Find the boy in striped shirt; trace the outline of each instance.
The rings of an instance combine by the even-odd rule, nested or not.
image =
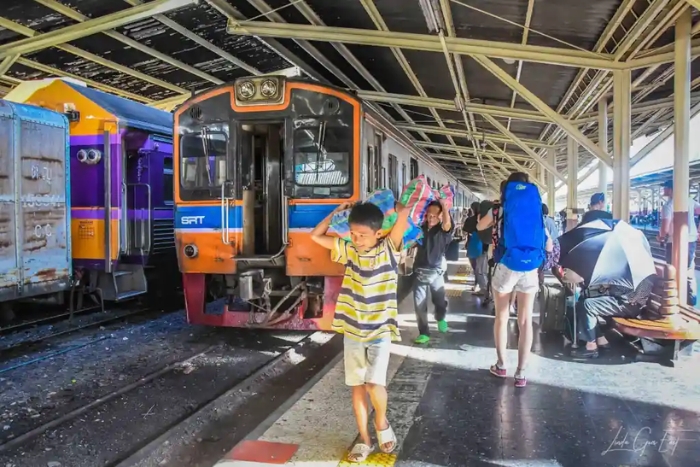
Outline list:
[[[398,261],[404,233],[408,226],[408,210],[397,204],[398,219],[388,236],[382,239],[380,232],[384,218],[382,211],[372,203],[361,203],[353,205],[348,219],[350,227],[350,242],[326,235],[331,219],[335,213],[349,208],[350,204],[346,203],[340,206],[317,226],[311,233],[312,239],[321,246],[330,250],[332,260],[346,266],[340,293],[337,300],[335,314],[332,326],[335,331],[344,334],[344,360],[346,384],[352,387],[352,401],[361,441],[353,447],[348,457],[351,462],[363,462],[373,450],[368,427],[369,407],[367,399],[368,395],[375,410],[375,427],[380,448],[383,452],[390,453],[396,448],[396,438],[387,418],[387,397],[386,384],[391,342],[401,340],[397,323],[397,293]]]

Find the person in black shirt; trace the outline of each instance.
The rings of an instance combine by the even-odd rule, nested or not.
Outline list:
[[[429,342],[428,308],[427,297],[429,288],[435,310],[435,317],[438,323],[438,330],[445,333],[448,329],[446,320],[447,304],[445,289],[444,274],[447,267],[445,253],[453,238],[454,226],[448,210],[443,207],[442,201],[434,201],[429,204],[426,213],[423,228],[424,237],[422,243],[418,246],[416,258],[414,264],[414,275],[413,292],[416,317],[420,334],[415,343],[424,344]]]
[[[488,250],[490,242],[485,243],[481,240],[477,231],[477,227],[480,204],[479,202],[473,202],[470,210],[474,213],[465,222],[463,228],[463,232],[467,237],[466,249],[468,258],[470,262],[475,279],[473,291],[475,295],[485,295],[487,292]]]
[[[600,219],[605,219],[612,220],[613,218],[611,213],[605,211],[605,193],[596,193],[592,195],[590,202],[590,210],[585,213],[579,225],[582,225],[595,220]]]

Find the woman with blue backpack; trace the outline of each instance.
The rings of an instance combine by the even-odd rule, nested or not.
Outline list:
[[[493,209],[481,214],[476,230],[481,231],[493,228],[495,247],[493,256],[495,265],[492,278],[492,289],[495,305],[494,335],[498,361],[490,367],[490,372],[496,377],[505,378],[507,374],[505,361],[511,294],[516,293],[518,327],[519,331],[518,354],[518,365],[514,377],[516,387],[525,387],[527,382],[524,373],[531,350],[533,338],[532,315],[536,295],[539,289],[538,271],[545,261],[547,251],[552,251],[552,241],[547,234],[542,211],[542,200],[537,186],[531,183],[527,174],[520,172],[510,174],[502,190],[500,207],[494,217]]]

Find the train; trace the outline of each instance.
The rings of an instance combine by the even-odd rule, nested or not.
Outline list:
[[[455,216],[478,198],[466,186],[422,153],[406,135],[398,131],[381,112],[348,90],[295,78],[265,76],[244,78],[207,90],[186,100],[174,112],[173,149],[176,253],[182,279],[188,322],[203,325],[272,329],[329,330],[344,267],[331,261],[329,253],[311,241],[310,231],[339,204],[361,200],[377,188],[390,188],[398,198],[405,183],[422,174],[433,188],[448,184],[455,188]]]
[[[7,318],[13,302],[54,294],[62,296],[79,294],[78,302],[87,294],[103,305],[105,301],[117,302],[147,294],[150,282],[157,281],[157,289],[172,292],[171,284],[180,284],[175,251],[173,184],[173,117],[170,113],[91,88],[77,81],[59,78],[24,82],[11,91],[0,104],[0,225],[0,302]]]

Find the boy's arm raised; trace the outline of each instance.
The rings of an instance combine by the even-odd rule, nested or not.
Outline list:
[[[343,203],[334,210],[311,231],[311,239],[318,244],[326,249],[331,250],[334,248],[334,237],[326,235],[333,216],[338,212],[348,209],[351,205],[350,203]]]
[[[390,232],[388,237],[396,250],[400,250],[403,242],[404,233],[408,230],[408,219],[410,212],[408,208],[398,202],[396,205],[396,209],[398,216],[395,224]]]

